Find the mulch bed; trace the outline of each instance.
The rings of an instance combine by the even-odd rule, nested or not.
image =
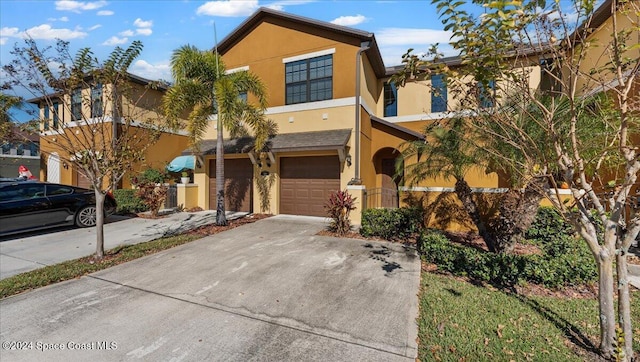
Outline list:
[[[273,216],[269,214],[251,214],[239,219],[230,220],[226,226],[219,226],[214,224],[206,225],[197,228],[186,233],[192,235],[205,236],[214,234],[235,228],[239,226],[255,222],[256,221]]]

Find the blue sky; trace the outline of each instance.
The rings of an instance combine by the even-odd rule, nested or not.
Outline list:
[[[244,20],[261,6],[267,7],[298,15],[347,26],[375,33],[386,66],[401,64],[401,56],[409,47],[426,51],[431,43],[447,43],[450,34],[444,32],[430,1],[360,1],[298,0],[266,1],[261,0],[187,1],[174,0],[156,1],[32,1],[1,0],[0,5],[0,44],[2,48],[0,63],[5,64],[10,58],[9,52],[14,43],[19,42],[26,33],[43,45],[54,44],[55,37],[70,41],[73,49],[90,46],[99,59],[103,59],[116,46],[125,47],[134,40],[141,40],[145,46],[143,52],[131,69],[132,73],[152,79],[170,79],[169,60],[172,51],[183,44],[192,44],[202,49],[214,47],[214,21],[219,41],[231,32]]]
[[[230,0],[198,1],[184,0],[144,1],[108,0],[88,1],[63,0],[59,1],[0,0],[0,65],[7,64],[11,59],[10,51],[15,43],[22,45],[26,34],[36,40],[41,47],[55,44],[57,38],[70,41],[72,53],[83,47],[90,47],[99,60],[104,60],[117,45],[126,48],[133,40],[140,40],[144,45],[143,52],[130,69],[132,73],[153,80],[163,79],[171,81],[169,62],[172,51],[185,44],[192,44],[201,49],[210,49],[215,45],[214,22],[217,33],[217,40],[221,40],[260,7],[266,7],[302,16],[346,26],[374,33],[386,66],[398,65],[407,49],[412,47],[418,52],[426,52],[431,44],[440,43],[444,55],[454,55],[446,44],[451,36],[445,31],[430,0],[350,0]],[[475,9],[474,14],[478,16],[483,9]],[[17,91],[16,95],[31,98]],[[560,0],[565,4],[571,0]],[[0,79],[4,76],[0,69]]]

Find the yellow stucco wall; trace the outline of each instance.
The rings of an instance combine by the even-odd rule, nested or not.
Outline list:
[[[358,40],[347,36],[325,31],[285,20],[269,18],[247,34],[238,43],[222,55],[228,70],[249,65],[249,70],[259,76],[267,86],[269,93],[269,106],[279,106],[285,104],[285,66],[283,62],[284,58],[335,48],[333,56],[333,99],[353,96],[355,89],[353,84],[355,77],[355,54],[360,45]]]

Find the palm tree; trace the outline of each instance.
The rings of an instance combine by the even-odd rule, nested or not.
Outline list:
[[[216,174],[216,225],[227,225],[224,206],[224,163],[223,130],[227,128],[232,138],[247,135],[251,132],[255,138],[254,149],[261,150],[270,136],[276,132],[275,123],[265,118],[264,114],[267,104],[265,86],[257,76],[247,71],[240,71],[227,74],[222,60],[216,52],[202,51],[191,45],[185,45],[174,51],[171,58],[171,68],[175,85],[168,90],[163,100],[163,107],[170,123],[176,128],[181,127],[180,120],[182,115],[188,112],[186,127],[189,135],[192,150],[197,153],[210,120],[217,113]],[[240,96],[244,94],[251,94],[255,100],[255,104],[248,102]]]

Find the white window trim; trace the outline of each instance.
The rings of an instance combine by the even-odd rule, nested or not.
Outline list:
[[[290,57],[284,58],[282,59],[282,63],[288,63],[301,60],[304,60],[321,56],[332,54],[334,54],[336,50],[335,48],[330,48],[332,49],[328,49],[315,52],[308,53]]]
[[[242,71],[248,71],[249,69],[249,65],[245,66],[229,69],[225,71],[225,74],[230,74]]]
[[[274,114],[312,110],[323,109],[346,106],[350,106],[355,104],[355,97],[347,97],[345,98],[333,99],[321,101],[310,102],[302,103],[298,103],[289,105],[270,107],[265,111],[265,114]]]

